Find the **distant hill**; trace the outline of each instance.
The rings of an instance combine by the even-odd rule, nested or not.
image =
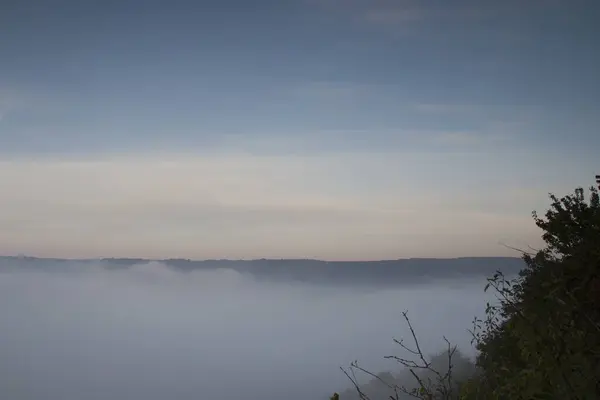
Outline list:
[[[374,261],[326,261],[303,259],[217,260],[202,260],[198,261],[183,259],[154,260],[134,258],[114,258],[71,260],[29,257],[25,256],[13,257],[0,257],[0,271],[32,269],[50,271],[67,270],[77,270],[84,266],[111,269],[125,269],[135,265],[157,262],[177,271],[188,272],[201,270],[230,269],[244,274],[248,274],[259,280],[276,281],[292,281],[318,284],[376,286],[396,286],[404,284],[425,283],[431,280],[465,278],[484,278],[493,275],[495,271],[500,270],[506,275],[516,275],[525,265],[522,259],[511,257],[469,257],[444,259],[420,258]]]

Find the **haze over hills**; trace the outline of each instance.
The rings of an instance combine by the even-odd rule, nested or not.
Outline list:
[[[485,362],[475,399],[504,398],[600,399],[600,383],[593,388],[589,377],[600,376],[600,281],[597,276],[600,223],[600,197],[594,196],[592,212],[582,205],[583,191],[567,201],[551,198],[556,215],[546,213],[549,193],[561,195],[588,184],[597,170],[600,144],[600,0],[419,1],[415,0],[244,0],[154,1],[8,0],[0,2],[0,347],[0,400],[327,400],[333,392],[353,387],[339,368],[359,359],[361,366],[403,385],[415,381],[387,355],[406,356],[398,342],[416,335],[425,355],[439,355],[454,343],[468,362],[479,352]],[[389,388],[364,380],[371,399],[387,398]],[[524,281],[495,287],[495,272]],[[533,261],[506,245],[527,248],[537,254]],[[476,325],[482,325],[485,340],[473,342]],[[341,400],[353,400],[353,393],[341,392]]]
[[[125,269],[137,265],[152,263],[159,263],[165,268],[183,272],[202,270],[227,269],[252,276],[257,279],[271,281],[294,281],[314,284],[395,286],[404,284],[423,283],[433,280],[459,278],[463,279],[488,277],[498,270],[507,275],[515,275],[524,266],[523,259],[511,257],[471,257],[440,259],[434,258],[418,258],[372,261],[326,261],[310,259],[279,259],[237,260],[203,260],[173,259],[155,260],[139,258],[111,258],[78,260],[70,259],[40,258],[23,256],[17,257],[5,256],[0,258],[0,270],[29,269],[59,270],[64,269],[70,270],[80,268],[84,265],[107,269]]]
[[[499,268],[507,274],[521,267],[521,259],[506,258],[413,259],[361,262],[331,262],[315,260],[170,260],[114,259],[78,260],[22,257],[0,257],[0,310],[5,328],[0,336],[0,385],[5,398],[81,400],[131,399],[160,400],[165,398],[218,400],[251,399],[326,399],[330,393],[349,386],[339,367],[358,358],[375,371],[391,370],[389,360],[382,358],[396,349],[392,338],[409,335],[401,321],[400,310],[409,310],[426,348],[437,351],[443,334],[469,352],[470,337],[467,331],[474,316],[481,315],[489,294],[483,293],[484,279]]]

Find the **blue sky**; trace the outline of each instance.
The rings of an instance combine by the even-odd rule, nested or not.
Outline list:
[[[123,256],[214,258],[299,257],[350,259],[511,254],[500,242],[516,245],[540,243],[529,212],[546,208],[548,191],[564,194],[579,185],[589,186],[598,171],[600,78],[599,27],[600,7],[595,1],[527,0],[516,1],[336,0],[243,1],[38,1],[21,1],[0,5],[0,183],[5,193],[0,201],[0,252],[70,257]]]

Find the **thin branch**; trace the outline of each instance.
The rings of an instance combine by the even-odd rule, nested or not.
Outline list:
[[[443,338],[447,345],[448,368],[444,375],[432,367],[431,362],[427,360],[422,350],[414,328],[408,316],[408,312],[404,311],[402,314],[409,328],[414,343],[415,349],[408,347],[403,340],[393,340],[403,349],[409,353],[418,357],[418,361],[408,359],[396,356],[386,356],[385,359],[393,359],[405,366],[417,383],[418,387],[410,390],[403,386],[389,383],[377,375],[359,366],[356,361],[350,364],[350,373],[341,367],[344,373],[350,380],[354,386],[361,400],[369,400],[368,396],[359,387],[354,371],[357,370],[373,378],[395,392],[396,398],[389,396],[393,400],[399,400],[398,391],[417,399],[426,400],[432,400],[434,397],[434,393],[439,393],[443,399],[447,400],[451,398],[453,391],[452,373],[453,369],[452,359],[456,352],[458,346],[453,346],[445,336]],[[431,377],[424,377],[417,374],[416,370],[426,370],[434,374],[436,383],[433,382]]]
[[[354,386],[361,400],[370,400],[370,398],[364,393],[362,391],[356,380],[356,378],[353,372],[351,377],[350,374],[342,367],[340,367],[341,370],[352,383]]]
[[[499,242],[499,244],[507,248],[518,252],[524,255],[534,256],[536,254],[532,253],[531,253],[521,249],[508,245],[502,242]]]
[[[397,391],[399,390],[404,393],[409,395],[414,396],[406,387],[394,384],[391,384],[382,379],[381,377],[361,367],[355,362],[351,364],[351,367],[356,369],[379,381],[388,388],[394,390],[397,397]],[[418,396],[415,397],[419,398]]]

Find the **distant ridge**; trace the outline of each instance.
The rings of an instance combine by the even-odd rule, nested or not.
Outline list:
[[[270,258],[248,259],[205,259],[173,258],[157,259],[151,258],[129,257],[107,257],[85,258],[66,258],[44,257],[32,256],[24,254],[20,254],[16,256],[0,255],[0,260],[18,259],[23,260],[56,261],[83,261],[87,262],[92,261],[123,262],[127,261],[136,263],[159,262],[163,263],[171,261],[176,262],[190,262],[194,263],[217,262],[254,262],[263,261],[267,262],[278,261],[297,261],[308,262],[331,263],[370,263],[393,262],[398,262],[414,260],[431,260],[435,261],[448,260],[521,260],[521,257],[485,256],[444,257],[439,258],[431,257],[415,257],[392,259],[370,260],[323,260],[312,258]]]
[[[492,275],[498,270],[507,275],[515,275],[526,266],[522,258],[510,257],[471,257],[449,258],[415,258],[373,261],[327,261],[308,259],[267,259],[245,260],[208,260],[123,258],[77,259],[42,258],[26,256],[0,256],[0,271],[28,270],[59,271],[63,270],[78,271],[83,265],[111,270],[127,269],[135,265],[154,263],[160,263],[173,270],[185,272],[227,269],[251,276],[258,280],[288,282],[301,282],[318,284],[339,285],[397,286],[404,284],[425,283],[432,280],[447,279],[484,278]]]

